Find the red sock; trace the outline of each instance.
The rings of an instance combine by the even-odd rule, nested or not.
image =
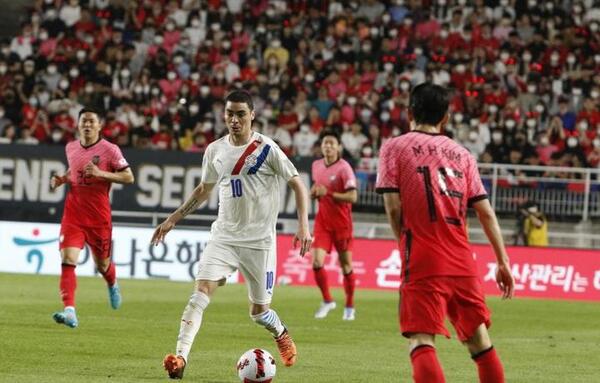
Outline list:
[[[411,361],[413,369],[413,378],[415,383],[445,383],[443,371],[436,354],[435,348],[429,345],[422,345],[414,349],[411,353]]]
[[[75,290],[77,285],[77,281],[75,271],[75,265],[66,264],[62,263],[61,267],[60,288],[60,292],[64,307],[70,306],[75,307]]]
[[[503,367],[501,362],[493,346],[472,357],[477,365],[480,383],[504,383],[505,381]]]
[[[115,284],[116,280],[116,267],[115,267],[113,262],[111,261],[106,271],[102,272],[100,270],[100,272],[105,280],[107,282],[108,286],[112,286]]]
[[[333,300],[330,294],[328,283],[327,274],[326,270],[322,267],[317,268],[313,268],[315,280],[322,294],[324,302],[332,302]]]
[[[345,307],[354,307],[353,301],[355,285],[355,278],[352,270],[348,274],[344,274],[343,279],[343,283],[346,296],[346,303]]]

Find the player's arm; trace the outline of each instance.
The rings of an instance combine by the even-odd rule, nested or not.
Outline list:
[[[299,240],[301,246],[300,249],[300,255],[303,256],[310,248],[312,240],[309,228],[308,217],[308,194],[306,188],[298,175],[291,178],[287,183],[294,192],[297,209],[298,223],[298,230],[294,239],[294,246],[296,246]]]
[[[85,167],[84,170],[86,176],[91,176],[102,179],[109,182],[123,184],[132,184],[134,181],[134,176],[132,171],[130,167],[128,167],[119,171],[113,172],[104,171],[98,168],[94,163],[90,161]]]
[[[164,241],[166,234],[182,219],[196,210],[198,206],[208,199],[212,190],[213,190],[215,184],[208,184],[200,183],[194,190],[188,199],[163,222],[156,228],[151,240],[152,244],[156,245],[160,242]]]
[[[507,254],[499,225],[495,214],[487,198],[473,203],[473,207],[488,239],[492,245],[496,256],[497,266],[496,280],[499,288],[503,293],[503,299],[510,298],[514,295],[514,281],[511,272],[509,259]]]
[[[384,204],[386,215],[397,240],[400,240],[402,231],[402,214],[400,196],[399,192],[387,192],[383,194]]]
[[[334,200],[338,202],[345,202],[352,203],[352,204],[356,203],[358,196],[357,190],[355,189],[349,189],[351,190],[347,190],[344,192],[332,192],[331,194]]]
[[[65,184],[69,183],[70,175],[70,169],[67,169],[66,173],[65,174],[61,176],[62,175],[53,174],[51,178],[50,183],[51,190],[54,190],[59,187]]]

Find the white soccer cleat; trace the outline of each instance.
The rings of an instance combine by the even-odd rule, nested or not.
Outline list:
[[[352,307],[345,307],[344,309],[343,318],[341,319],[348,321],[356,320],[355,319],[355,309]]]
[[[332,302],[322,302],[319,308],[316,312],[314,317],[317,319],[322,319],[326,317],[330,311],[336,308],[336,304],[333,300]]]

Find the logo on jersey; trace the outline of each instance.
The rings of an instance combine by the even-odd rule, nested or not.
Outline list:
[[[100,156],[96,155],[92,157],[92,162],[94,165],[98,165],[100,162]]]
[[[128,165],[127,164],[127,160],[126,162],[125,158],[121,158],[119,161],[119,165],[122,166]]]
[[[252,167],[256,165],[257,161],[257,156],[253,154],[251,154],[245,159],[244,164],[247,167]]]
[[[330,177],[330,181],[333,182],[335,180],[336,176],[337,175],[331,175]]]

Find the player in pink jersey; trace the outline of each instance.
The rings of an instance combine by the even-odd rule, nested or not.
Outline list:
[[[332,298],[329,290],[326,271],[324,267],[324,258],[334,247],[337,251],[343,275],[344,288],[346,295],[346,301],[343,316],[344,320],[355,320],[354,297],[355,280],[352,265],[352,242],[353,238],[352,205],[357,200],[356,179],[350,164],[341,158],[341,143],[339,134],[333,130],[327,129],[321,132],[320,139],[323,158],[312,163],[312,171],[313,185],[311,189],[311,197],[319,200],[319,207],[314,226],[313,259],[313,269],[316,282],[322,294],[323,301],[315,314],[315,318],[325,318],[330,310],[336,308],[336,303]]]
[[[384,193],[385,210],[394,233],[400,242],[403,255],[400,312],[401,333],[408,338],[414,382],[445,382],[444,376],[434,348],[435,334],[441,334],[450,337],[443,320],[448,316],[461,342],[465,344],[477,366],[480,382],[504,382],[503,367],[492,345],[487,329],[491,324],[489,311],[485,303],[481,284],[477,277],[475,261],[468,242],[466,227],[466,208],[473,207],[495,252],[497,260],[496,280],[504,299],[512,297],[514,288],[509,262],[497,220],[481,181],[475,160],[466,149],[440,133],[448,121],[449,93],[442,87],[427,82],[414,88],[410,95],[409,117],[412,131],[386,142],[381,149],[376,187],[378,192]]]
[[[79,114],[78,130],[80,136],[79,141],[73,141],[67,144],[66,151],[68,170],[64,176],[53,175],[50,185],[53,189],[67,183],[71,187],[67,195],[62,219],[59,246],[62,260],[60,288],[64,309],[53,314],[53,320],[72,328],[79,326],[75,310],[75,299],[76,279],[75,270],[81,250],[87,242],[91,250],[97,268],[107,282],[110,302],[113,309],[119,308],[121,304],[121,295],[116,279],[115,266],[111,256],[111,240],[112,228],[109,192],[112,183],[130,184],[134,182],[134,177],[128,164],[117,146],[100,137],[101,121],[97,112],[90,109],[82,109]]]

